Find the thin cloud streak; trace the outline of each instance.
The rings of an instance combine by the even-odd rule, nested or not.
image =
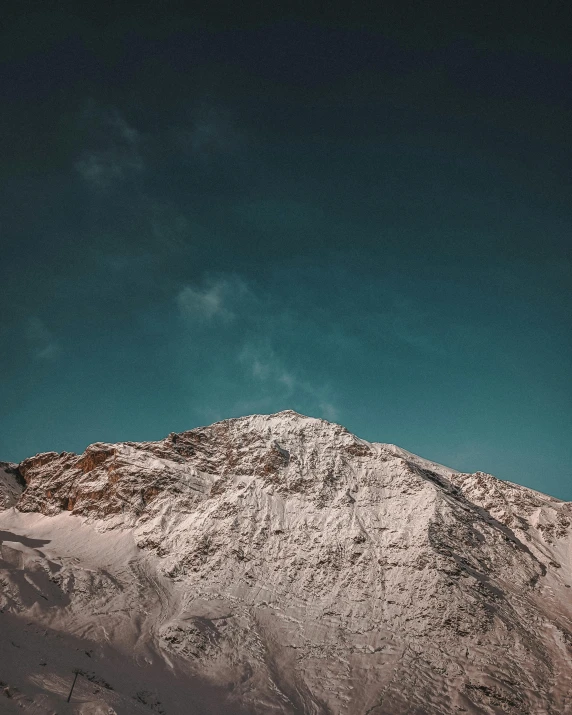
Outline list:
[[[52,333],[47,327],[43,321],[34,315],[28,321],[25,333],[32,353],[35,359],[49,362],[55,360],[61,353],[61,346]]]
[[[246,285],[240,278],[234,276],[227,278],[221,278],[209,281],[202,287],[196,287],[188,285],[181,289],[177,296],[177,302],[180,313],[186,318],[191,320],[208,321],[217,318],[229,320],[235,316],[234,310],[247,295],[249,291]]]
[[[201,327],[201,343],[215,346],[216,351],[220,351],[222,339],[224,346],[221,361],[214,361],[210,367],[211,356],[202,364],[208,373],[224,375],[234,387],[242,386],[252,396],[243,403],[293,406],[307,405],[307,409],[329,419],[335,419],[339,413],[328,386],[314,381],[303,367],[302,342],[293,337],[298,331],[293,329],[299,322],[296,315],[290,312],[279,299],[263,292],[237,275],[223,275],[183,287],[175,297],[179,314],[189,328]],[[197,342],[193,340],[191,349],[196,350]],[[295,359],[297,368],[291,367]],[[225,329],[221,332],[221,323]]]
[[[323,386],[316,386],[309,381],[300,377],[288,367],[266,340],[257,344],[245,343],[237,359],[245,370],[275,396],[285,400],[297,400],[301,398],[305,401],[309,400],[326,419],[335,419],[338,415],[338,410],[331,400],[328,389]]]
[[[85,127],[89,142],[94,134],[97,146],[92,149],[86,149],[74,164],[75,170],[88,185],[99,190],[106,190],[117,183],[143,171],[145,166],[141,152],[141,134],[125,120],[118,110],[98,107],[94,102],[90,102],[82,114],[81,122]]]

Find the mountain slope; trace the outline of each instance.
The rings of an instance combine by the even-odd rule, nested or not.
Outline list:
[[[151,443],[93,444],[82,455],[47,453],[23,461],[16,472],[27,484],[15,507],[0,513],[0,528],[10,531],[4,593],[4,618],[23,619],[86,642],[100,671],[114,658],[125,663],[125,683],[97,695],[120,712],[221,712],[337,714],[384,713],[572,713],[571,505],[481,473],[466,475],[422,459],[392,445],[366,443],[338,425],[288,412],[228,420]],[[154,683],[148,694],[137,700],[137,678]],[[62,655],[54,656],[53,677],[60,677]],[[18,534],[50,544],[14,542]],[[50,688],[37,686],[36,701]],[[94,597],[98,605],[94,612],[87,604]]]

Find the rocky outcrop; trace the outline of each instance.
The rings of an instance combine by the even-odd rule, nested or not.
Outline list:
[[[261,712],[330,714],[387,713],[563,713],[571,710],[568,693],[572,684],[571,536],[572,505],[481,473],[463,474],[422,459],[392,445],[365,442],[338,425],[288,412],[232,419],[149,443],[92,444],[83,455],[47,453],[25,460],[18,468],[27,486],[16,507],[22,512],[82,515],[100,531],[130,530],[140,548],[157,555],[157,566],[171,596],[160,597],[168,604],[156,628],[156,642],[166,657],[183,659],[192,673],[205,675],[232,691],[235,705]]]

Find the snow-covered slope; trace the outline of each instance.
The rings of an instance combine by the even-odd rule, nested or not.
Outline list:
[[[479,472],[469,476],[425,460],[393,445],[365,443],[338,425],[289,412],[228,420],[151,443],[93,444],[82,455],[47,453],[23,461],[16,472],[27,484],[15,507],[0,513],[2,608],[0,626],[6,634],[0,649],[0,678],[26,712],[107,712],[110,706],[118,713],[253,713],[373,715],[409,713],[572,713],[572,595],[571,532],[572,505]],[[74,667],[85,672],[69,707],[64,704]]]

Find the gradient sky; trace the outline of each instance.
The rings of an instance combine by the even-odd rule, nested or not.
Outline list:
[[[572,292],[572,137],[571,46],[558,17],[543,18],[544,9],[490,18],[417,9],[412,15],[336,17],[264,16],[244,8],[242,18],[189,15],[163,4],[145,11],[123,4],[123,14],[109,18],[101,8],[19,3],[2,30],[0,165],[1,310],[0,315],[0,459],[16,461],[43,450],[83,450],[91,441],[150,440],[227,417],[289,409],[339,422],[367,440],[395,443],[415,453],[465,471],[480,470],[572,500]]]

